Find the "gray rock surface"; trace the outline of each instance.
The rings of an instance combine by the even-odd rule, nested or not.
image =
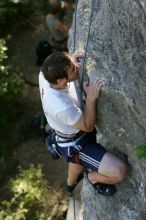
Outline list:
[[[122,0],[124,1],[116,0],[79,0],[76,19],[77,23],[75,34],[74,21],[69,33],[70,36],[68,44],[71,53],[73,52],[74,44],[74,36],[76,36],[76,49],[85,49],[86,44],[92,5],[93,4],[92,24],[91,23],[87,49],[86,70],[91,82],[98,76],[102,78],[105,84],[102,90],[101,96],[98,102],[97,109],[97,125],[100,132],[100,139],[107,144],[107,149],[117,154],[128,162],[131,166],[131,173],[123,182],[118,185],[118,193],[112,198],[105,198],[95,194],[87,179],[84,180],[82,196],[83,202],[86,208],[84,220],[141,220],[146,219],[146,160],[137,158],[134,149],[139,146],[146,137],[146,0]],[[94,217],[90,218],[91,215],[87,213],[91,213]]]

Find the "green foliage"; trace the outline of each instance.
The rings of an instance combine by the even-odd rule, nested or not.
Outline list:
[[[4,62],[2,61],[7,58],[5,51],[7,50],[7,47],[5,45],[5,41],[2,39],[0,39],[0,62]]]
[[[146,158],[146,140],[145,138],[141,145],[137,148],[136,148],[135,152],[139,159],[140,158]]]
[[[19,174],[16,178],[11,180],[8,185],[8,189],[11,196],[10,200],[8,201],[5,200],[1,201],[0,206],[0,220],[24,220],[28,219],[35,220],[46,220],[48,216],[49,211],[47,207],[48,207],[48,201],[47,201],[49,196],[52,192],[47,182],[43,177],[42,174],[41,167],[36,168],[32,165],[29,170],[24,170],[20,169],[20,173]]]
[[[0,107],[1,105],[0,112],[0,141],[1,145],[0,150],[0,180],[3,175],[10,173],[11,170],[14,171],[14,167],[16,166],[16,162],[13,157],[13,150],[12,145],[15,145],[9,139],[9,134],[12,128],[18,114],[19,100],[21,97],[21,92],[23,84],[21,79],[20,76],[15,73],[12,72],[10,67],[6,64],[7,55],[6,54],[6,50],[7,50],[5,41],[2,39],[0,39]]]
[[[9,1],[10,0],[1,0],[0,3],[0,25],[1,29],[0,30],[0,34],[1,34],[5,31],[6,31],[11,27],[15,25],[19,25],[19,27],[27,23],[27,24],[29,23],[25,21],[27,21],[29,17],[32,12],[32,8],[30,3],[28,4],[23,4],[18,1],[18,3],[14,3]]]
[[[7,57],[6,52],[7,49],[5,41],[2,39],[0,39],[0,97],[2,97],[2,96],[8,99],[13,98],[20,93],[22,86],[22,81],[20,77],[21,76],[15,73],[12,73],[10,67],[5,64],[5,61]]]
[[[28,170],[22,170],[20,167],[20,171],[16,178],[9,181],[9,182],[2,191],[1,194],[4,195],[4,189],[5,191],[5,197],[7,197],[7,200],[2,199],[1,195],[0,208],[0,220],[48,220],[46,219],[55,220],[63,220],[64,218],[63,216],[67,209],[66,200],[59,199],[58,196],[54,196],[53,191],[46,180],[43,178],[41,165],[36,168],[32,165]]]

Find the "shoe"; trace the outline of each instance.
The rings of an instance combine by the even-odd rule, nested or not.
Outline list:
[[[117,191],[115,185],[111,184],[98,183],[98,182],[93,184],[89,179],[88,177],[88,173],[86,170],[86,175],[89,182],[93,187],[97,193],[102,195],[105,196],[113,196],[116,192]]]
[[[100,194],[104,196],[113,196],[116,192],[117,191],[115,185],[111,184],[97,183],[94,184],[90,182],[98,194]]]
[[[73,186],[66,184],[65,186],[65,190],[69,196],[72,196],[73,194],[73,192],[75,188],[78,184],[83,178],[84,176],[82,172],[78,177],[76,181],[76,184],[72,185]]]

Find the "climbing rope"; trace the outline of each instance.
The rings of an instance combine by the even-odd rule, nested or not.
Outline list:
[[[83,94],[83,81],[84,77],[82,76],[84,76],[85,64],[87,53],[88,44],[89,38],[91,27],[92,20],[93,14],[93,9],[95,0],[92,0],[91,11],[89,23],[87,35],[87,38],[85,48],[85,52],[82,63],[81,62],[80,77],[80,85],[81,97]],[[76,26],[77,14],[78,0],[76,0],[74,19],[74,41],[73,50],[75,53],[76,45]],[[72,196],[73,200],[73,204],[74,216],[74,220],[76,220],[75,202],[75,199],[74,192]],[[82,103],[82,109],[83,107],[83,101]]]
[[[93,14],[93,9],[95,0],[92,0],[91,11],[89,23],[87,35],[87,38],[85,48],[85,52],[82,63],[80,73],[80,82],[81,94],[82,96],[83,90],[83,84],[84,74],[85,68],[85,64],[87,53],[88,44],[89,40],[90,33],[92,20]]]
[[[88,30],[87,34],[87,38],[85,46],[85,51],[83,59],[81,64],[80,73],[80,77],[79,81],[80,87],[81,97],[83,97],[83,83],[84,77],[85,67],[85,63],[87,55],[87,51],[89,39],[91,27],[92,20],[93,14],[93,9],[95,0],[92,0],[91,8],[91,12],[89,22]],[[75,12],[74,21],[74,43],[73,48],[75,53],[76,45],[76,28],[77,12],[78,4],[78,0],[76,0]],[[83,101],[82,100],[82,110],[84,105]]]
[[[74,31],[75,35],[74,33],[74,39],[73,50],[75,53],[76,45],[76,22],[77,12],[78,0],[76,0],[75,9],[75,10],[74,14],[75,12],[74,16],[75,20],[74,18]],[[73,206],[74,216],[74,220],[76,220],[76,213],[75,204],[75,200],[74,191],[72,196],[73,202]]]
[[[74,43],[73,50],[75,53],[76,45],[76,22],[77,18],[76,20],[77,14],[77,12],[78,0],[76,0],[75,6],[74,19],[75,17],[74,22],[74,34],[75,32],[74,37]]]
[[[74,191],[72,195],[73,200],[73,204],[74,216],[74,220],[76,220],[76,215],[75,204],[75,200]]]

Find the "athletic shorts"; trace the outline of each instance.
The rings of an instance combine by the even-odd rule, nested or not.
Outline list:
[[[77,134],[74,138],[64,138],[57,135],[56,136],[56,141],[58,146],[57,148],[61,155],[65,158],[67,162],[70,162],[84,166],[85,169],[90,169],[96,171],[98,171],[101,161],[103,157],[106,152],[106,150],[101,144],[97,143],[96,142],[96,132],[94,129],[94,131],[86,133],[87,132],[80,132],[80,135]]]

